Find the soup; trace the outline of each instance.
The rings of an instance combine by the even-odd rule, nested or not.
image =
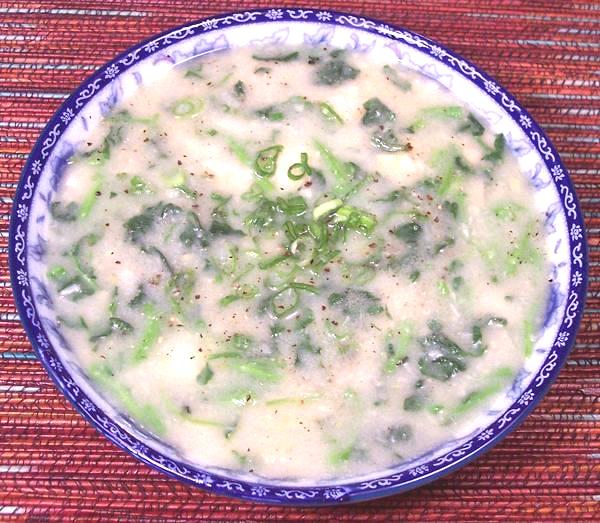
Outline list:
[[[178,66],[118,105],[79,146],[69,164],[50,210],[48,275],[61,328],[82,367],[98,388],[145,430],[157,435],[193,463],[254,473],[265,478],[308,481],[355,476],[394,466],[460,436],[503,395],[532,351],[547,275],[540,218],[533,205],[533,193],[501,135],[493,135],[476,115],[435,82],[416,73],[339,49],[299,49],[283,50],[237,49]]]

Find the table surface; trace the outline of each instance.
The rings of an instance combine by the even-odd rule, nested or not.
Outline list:
[[[493,450],[473,463],[435,483],[409,493],[355,506],[313,509],[271,507],[216,497],[168,478],[144,466],[103,438],[91,428],[56,390],[33,353],[15,312],[7,265],[9,212],[20,171],[41,129],[68,93],[98,66],[141,39],[174,26],[220,12],[252,7],[291,6],[293,2],[192,1],[188,0],[80,0],[74,1],[0,2],[0,298],[0,518],[35,521],[115,519],[242,521],[381,521],[500,520],[505,521],[600,520],[600,85],[600,4],[596,1],[421,1],[407,2],[355,0],[320,2],[319,8],[346,10],[395,23],[438,40],[483,68],[513,93],[547,131],[569,169],[585,213],[589,239],[591,275],[586,313],[572,354],[551,391],[523,425]]]

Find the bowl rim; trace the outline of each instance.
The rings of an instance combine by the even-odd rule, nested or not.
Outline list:
[[[401,493],[430,483],[464,466],[495,446],[520,425],[546,394],[572,350],[583,313],[588,282],[588,249],[583,214],[568,172],[551,142],[532,117],[500,83],[458,54],[437,42],[410,30],[371,17],[328,9],[272,7],[223,13],[186,23],[151,36],[135,44],[98,68],[78,85],[57,109],[41,132],[21,172],[11,211],[9,233],[9,265],[13,295],[22,324],[39,360],[56,386],[86,421],[111,442],[152,468],[179,480],[213,493],[256,502],[295,506],[318,506],[361,502]],[[370,480],[357,481],[351,477],[336,483],[308,486],[282,485],[235,479],[220,473],[206,472],[200,468],[173,460],[152,449],[155,457],[164,458],[158,462],[147,455],[148,448],[120,425],[115,426],[129,437],[127,442],[118,434],[101,425],[82,404],[77,387],[64,381],[53,366],[47,351],[56,352],[51,344],[45,347],[39,338],[43,331],[36,322],[35,304],[28,292],[28,278],[26,248],[28,217],[21,219],[18,203],[25,200],[33,201],[37,180],[44,169],[34,166],[35,162],[45,163],[53,146],[59,142],[61,115],[73,105],[78,95],[87,100],[75,110],[75,115],[86,107],[87,101],[136,63],[161,51],[178,41],[229,28],[264,22],[286,24],[309,22],[352,28],[385,37],[395,42],[403,37],[403,43],[413,47],[424,47],[439,60],[489,94],[525,132],[530,142],[543,156],[542,160],[550,170],[549,156],[564,176],[552,178],[561,199],[561,211],[580,227],[578,263],[581,280],[576,286],[569,282],[569,303],[566,309],[571,309],[568,341],[559,346],[554,344],[532,380],[543,377],[531,400],[516,408],[516,401],[504,413],[505,423],[499,430],[473,450],[465,445],[455,448],[445,456],[447,465],[430,473],[427,469],[419,471],[411,478],[394,484],[394,476],[382,475]],[[516,108],[530,123],[526,126],[519,123],[511,108]],[[573,241],[569,245],[571,270],[574,260]],[[119,73],[109,78],[106,70],[115,66]],[[481,80],[464,72],[474,72]],[[443,57],[451,59],[452,63],[442,61]],[[467,443],[472,443],[478,435],[474,435]],[[418,43],[412,45],[406,38]]]

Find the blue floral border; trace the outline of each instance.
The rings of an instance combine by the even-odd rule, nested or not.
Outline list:
[[[261,502],[296,505],[316,505],[362,501],[405,491],[427,483],[462,466],[496,444],[518,425],[541,399],[565,362],[582,316],[587,284],[587,253],[583,218],[573,187],[557,152],[534,120],[509,93],[490,77],[462,58],[435,42],[415,33],[368,18],[328,10],[272,8],[226,14],[189,24],[147,40],[108,63],[82,84],[65,102],[49,122],[33,149],[25,166],[15,198],[11,217],[9,258],[14,296],[24,327],[41,361],[58,387],[85,418],[114,443],[149,465],[176,478],[204,488],[212,492]],[[43,168],[59,138],[73,119],[94,95],[134,64],[179,41],[219,29],[247,24],[276,21],[287,22],[302,21],[324,23],[353,28],[386,37],[425,52],[470,80],[487,93],[505,110],[527,135],[540,154],[551,174],[562,201],[563,210],[570,236],[571,276],[566,308],[559,332],[545,361],[530,385],[514,404],[497,420],[461,446],[438,458],[409,470],[366,481],[308,487],[282,487],[245,481],[235,481],[222,475],[209,473],[169,458],[151,449],[115,423],[85,395],[61,363],[42,326],[33,300],[27,262],[28,226],[32,200]]]

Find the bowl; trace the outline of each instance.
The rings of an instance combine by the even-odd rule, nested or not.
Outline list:
[[[547,391],[569,354],[583,310],[587,278],[587,257],[583,218],[569,176],[553,146],[534,120],[502,86],[478,68],[436,42],[415,33],[365,17],[320,9],[269,8],[226,14],[195,22],[146,40],[112,60],[86,79],[56,112],[42,132],[27,161],[14,200],[10,229],[10,265],[13,290],[20,317],[32,344],[51,378],[84,418],[113,443],[155,469],[213,493],[274,504],[323,505],[367,500],[406,491],[430,482],[462,466],[494,446],[519,425]],[[552,276],[543,322],[534,351],[499,403],[503,407],[488,411],[477,428],[462,438],[450,441],[413,460],[384,471],[355,478],[311,484],[276,481],[222,469],[198,467],[182,459],[175,450],[146,432],[104,399],[91,385],[71,354],[68,343],[58,326],[46,280],[44,262],[47,244],[44,225],[76,139],[124,97],[168,68],[197,56],[238,46],[257,45],[281,46],[290,44],[329,45],[364,52],[387,53],[399,63],[436,80],[475,110],[495,133],[502,132],[522,171],[535,189],[535,203],[544,215],[548,255]]]

